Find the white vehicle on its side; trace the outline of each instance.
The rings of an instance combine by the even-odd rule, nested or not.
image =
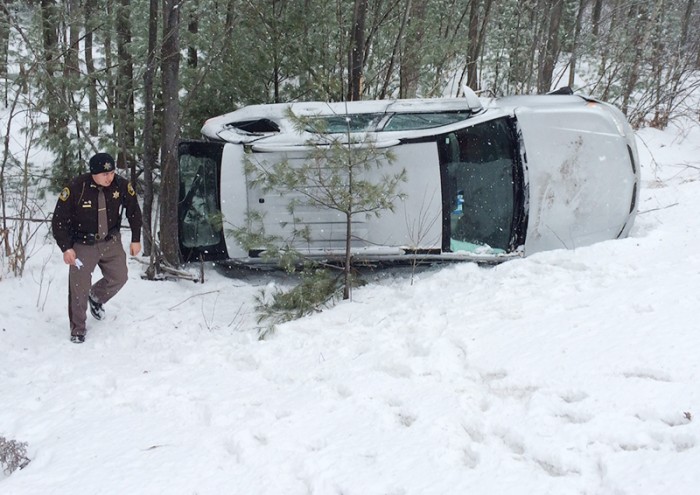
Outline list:
[[[182,142],[179,147],[180,184],[179,231],[181,251],[185,260],[232,260],[242,263],[262,263],[265,246],[245,249],[221,226],[221,215],[229,225],[244,226],[249,212],[260,212],[266,234],[288,240],[290,231],[289,192],[266,193],[252,184],[244,169],[244,155],[264,163],[283,161],[301,163],[307,158],[313,133],[295,131],[287,111],[325,120],[326,132],[339,140],[369,141],[377,148],[391,149],[394,161],[374,171],[370,181],[405,168],[407,181],[400,186],[404,197],[396,202],[394,212],[385,211],[378,217],[353,216],[352,253],[355,259],[398,261],[420,258],[496,262],[547,250],[578,247],[627,236],[633,224],[637,209],[640,175],[634,133],[622,113],[610,104],[577,95],[512,96],[483,102],[468,90],[466,98],[390,100],[337,103],[311,102],[249,106],[208,120],[202,128],[203,141]],[[293,246],[306,256],[329,260],[345,254],[345,215],[326,209],[306,207],[300,217],[311,236]]]

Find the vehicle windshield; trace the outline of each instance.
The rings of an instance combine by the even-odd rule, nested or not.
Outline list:
[[[516,187],[514,177],[517,150],[507,119],[503,118],[469,127],[442,137],[443,157],[442,171],[446,186],[443,190],[445,207],[450,209],[449,220],[445,227],[450,251],[481,251],[484,247],[506,252],[512,249],[512,228],[514,216]]]
[[[218,171],[222,153],[223,145],[211,143],[193,143],[181,143],[179,147],[179,173],[180,185],[178,209],[179,225],[179,238],[181,251],[188,262],[203,255],[212,255],[218,252],[225,252],[222,218],[219,201],[219,177]]]

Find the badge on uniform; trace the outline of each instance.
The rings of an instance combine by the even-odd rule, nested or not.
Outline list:
[[[127,189],[129,194],[132,196],[135,196],[135,191],[131,183],[129,181]]]
[[[113,199],[118,199],[120,195],[119,191],[114,191],[113,194]]]
[[[65,202],[66,201],[67,201],[70,195],[70,189],[67,187],[65,187],[62,191],[59,196],[59,199]]]

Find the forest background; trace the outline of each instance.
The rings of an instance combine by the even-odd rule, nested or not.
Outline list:
[[[618,105],[634,126],[666,127],[671,117],[684,116],[699,122],[700,112],[686,102],[697,85],[700,54],[699,10],[695,0],[256,0],[2,0],[0,15],[0,78],[5,115],[0,173],[2,267],[20,276],[26,260],[25,245],[51,213],[45,207],[44,194],[60,189],[70,177],[85,170],[86,159],[99,150],[114,153],[120,168],[127,169],[143,197],[145,255],[157,248],[167,262],[178,266],[177,211],[178,192],[177,143],[180,138],[197,138],[204,120],[248,104],[310,100],[333,101],[394,98],[459,96],[463,84],[485,96],[548,92],[562,86]],[[24,142],[10,139],[20,126]]]

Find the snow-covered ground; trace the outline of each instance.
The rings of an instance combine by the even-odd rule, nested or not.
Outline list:
[[[394,272],[373,276],[370,284],[354,292],[353,299],[323,313],[281,326],[269,340],[257,341],[253,297],[260,288],[259,280],[233,278],[209,269],[205,285],[185,281],[151,282],[140,279],[143,266],[131,259],[129,284],[108,304],[106,321],[89,320],[89,334],[83,346],[68,342],[66,271],[59,250],[48,241],[34,254],[22,279],[4,277],[0,285],[0,436],[28,443],[29,466],[8,476],[0,474],[1,495],[160,494],[323,495],[532,494],[691,495],[700,493],[700,130],[697,126],[663,132],[647,129],[639,132],[644,181],[639,216],[630,238],[568,251],[554,251],[488,268],[466,263],[425,271],[413,277]]]

